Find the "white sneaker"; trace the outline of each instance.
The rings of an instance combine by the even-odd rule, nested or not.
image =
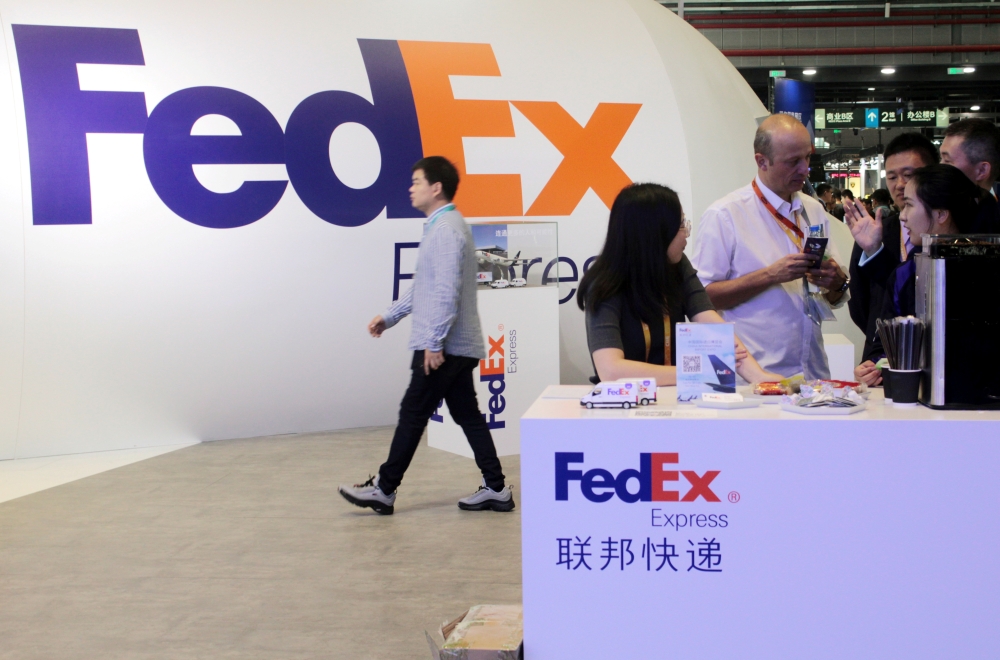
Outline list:
[[[347,501],[359,507],[370,508],[380,514],[387,515],[393,515],[396,492],[386,495],[379,487],[379,476],[371,477],[363,483],[352,486],[340,485],[338,490]]]
[[[459,508],[463,510],[475,511],[488,510],[507,512],[511,511],[515,508],[515,504],[510,487],[506,485],[499,493],[486,486],[484,479],[482,484],[476,492],[467,498],[461,499],[458,503]]]

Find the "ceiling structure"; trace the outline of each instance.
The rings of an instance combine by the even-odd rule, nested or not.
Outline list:
[[[672,0],[660,2],[690,23],[727,56],[767,106],[772,73],[815,83],[815,107],[838,111],[861,108],[897,111],[946,110],[949,122],[968,117],[982,117],[996,122],[1000,116],[1000,2],[934,1],[873,2],[864,0]],[[859,163],[861,158],[872,158],[901,128],[864,129],[817,129],[817,150],[825,163]],[[945,126],[907,128],[920,131],[939,142]]]
[[[697,28],[731,60],[766,103],[768,71],[784,68],[789,76],[816,83],[817,105],[889,102],[931,107],[954,107],[960,112],[978,104],[984,111],[995,112],[1000,94],[1000,2],[927,2],[920,0],[885,3],[843,0],[676,0],[661,2]],[[973,73],[949,75],[948,68],[974,67]],[[893,75],[880,72],[886,66],[896,69]],[[817,71],[813,76],[801,75],[806,68]]]
[[[883,106],[887,104],[910,108],[951,108],[952,113],[970,113],[973,105],[991,109],[1000,105],[1000,64],[976,64],[972,72],[948,75],[948,66],[935,64],[920,65],[896,66],[894,74],[882,74],[880,66],[781,67],[789,77],[812,82],[816,85],[816,107],[827,107],[845,105]],[[769,74],[773,67],[744,67],[740,72],[766,105],[767,101]],[[815,70],[814,74],[804,75],[803,70]]]

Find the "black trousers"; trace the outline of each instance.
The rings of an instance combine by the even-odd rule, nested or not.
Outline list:
[[[487,423],[479,410],[472,374],[479,361],[475,358],[447,355],[442,365],[427,376],[424,372],[424,350],[414,351],[411,381],[401,403],[399,418],[387,460],[379,469],[379,487],[387,494],[394,492],[399,485],[414,455],[426,425],[442,399],[446,402],[452,418],[464,431],[487,486],[498,492],[504,487],[504,476]]]

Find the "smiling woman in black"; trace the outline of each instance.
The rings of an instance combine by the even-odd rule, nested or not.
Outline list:
[[[714,309],[693,267],[683,253],[690,230],[675,191],[662,185],[645,183],[628,186],[620,192],[611,209],[606,240],[601,253],[582,279],[577,297],[578,304],[585,312],[588,345],[597,376],[593,382],[614,380],[625,377],[655,377],[659,385],[674,385],[676,381],[674,332],[676,323],[686,321],[720,323],[725,321]],[[737,372],[748,382],[780,380],[781,376],[763,371],[737,338]]]

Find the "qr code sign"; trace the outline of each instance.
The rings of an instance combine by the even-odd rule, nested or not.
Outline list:
[[[702,373],[701,355],[682,355],[682,373],[689,374],[698,374]]]

